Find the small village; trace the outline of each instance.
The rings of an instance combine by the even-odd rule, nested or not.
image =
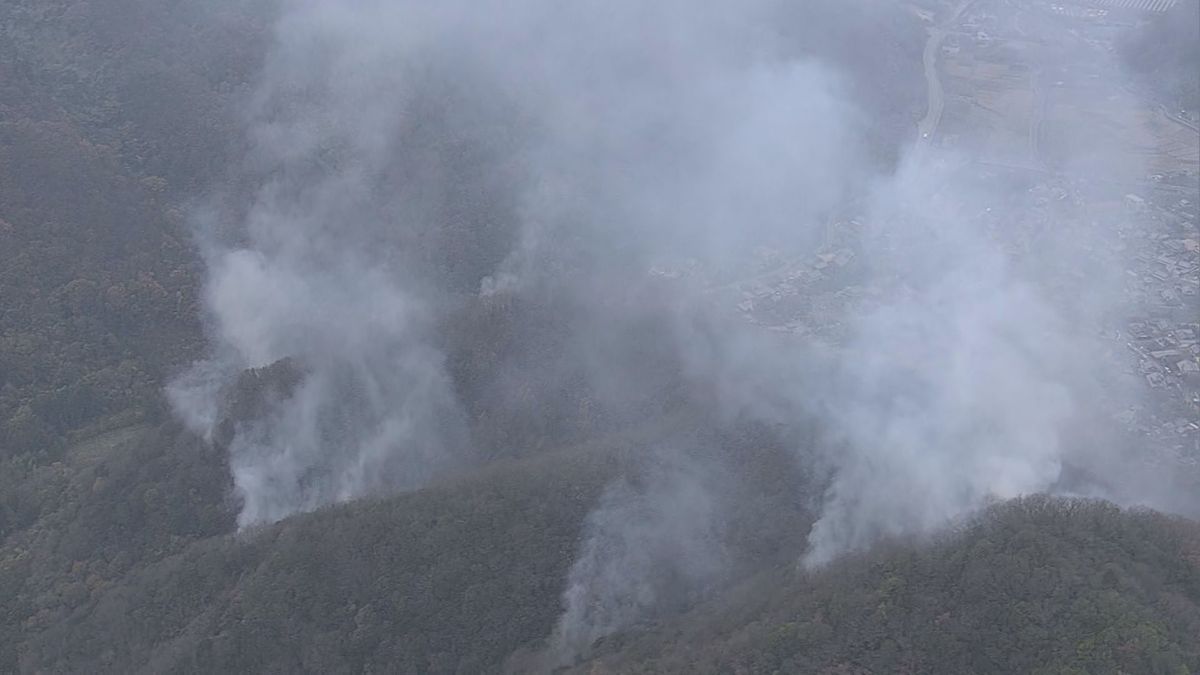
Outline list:
[[[1197,226],[1197,204],[1173,191],[1157,191],[1149,198],[1131,194],[1125,199],[1136,217],[1129,220],[1140,225],[1124,229],[1127,244],[1125,300],[1131,311],[1123,330],[1116,329],[1111,336],[1128,350],[1127,369],[1142,377],[1149,391],[1146,405],[1127,410],[1119,418],[1127,428],[1156,441],[1183,462],[1194,465],[1200,464],[1200,331],[1200,230]]]

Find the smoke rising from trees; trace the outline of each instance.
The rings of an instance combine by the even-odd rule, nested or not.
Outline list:
[[[1066,319],[1044,292],[1044,270],[1012,265],[995,239],[972,224],[979,213],[1014,198],[1005,189],[967,185],[944,156],[908,151],[897,167],[880,167],[865,140],[879,117],[856,92],[875,84],[809,43],[780,2],[462,2],[375,2],[298,4],[286,10],[246,118],[250,148],[232,202],[250,192],[248,208],[217,208],[234,234],[204,234],[213,356],[172,385],[175,408],[195,429],[211,436],[239,372],[289,358],[299,364],[300,384],[275,396],[264,415],[238,423],[228,447],[245,526],[361,496],[418,487],[475,456],[435,328],[441,316],[475,296],[532,295],[553,289],[590,315],[564,328],[595,389],[614,401],[645,386],[625,360],[638,344],[621,332],[623,304],[608,301],[659,259],[696,257],[713,268],[730,269],[758,245],[814,252],[831,214],[855,197],[868,217],[858,268],[882,290],[844,318],[848,337],[840,347],[734,324],[687,281],[671,288],[683,310],[667,313],[659,339],[671,341],[686,383],[711,391],[715,415],[785,426],[819,424],[819,447],[796,447],[796,457],[829,473],[806,561],[816,565],[885,537],[926,533],[995,499],[1055,489],[1071,451],[1070,427],[1097,394],[1086,364],[1093,354],[1089,325]],[[720,575],[719,504],[707,492],[729,467],[691,466],[684,453],[633,488],[618,482],[595,507],[567,585],[555,649],[576,651],[652,611],[662,570],[674,568],[685,586]],[[875,3],[826,3],[811,10],[839,18],[870,16]],[[1093,316],[1109,308],[1108,300],[1090,297],[1080,303]]]

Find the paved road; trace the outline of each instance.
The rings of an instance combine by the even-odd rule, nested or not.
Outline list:
[[[1172,121],[1185,127],[1193,131],[1200,132],[1200,127],[1193,123],[1173,113],[1164,105],[1159,105],[1160,111],[1168,118]]]
[[[963,0],[950,17],[937,26],[930,28],[923,56],[924,73],[927,84],[928,99],[926,116],[918,123],[919,138],[918,147],[926,146],[931,143],[941,118],[944,107],[944,93],[937,70],[937,56],[942,42],[953,26],[974,0]]]

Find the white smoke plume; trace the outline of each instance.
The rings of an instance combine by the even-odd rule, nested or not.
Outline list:
[[[830,43],[801,22],[866,22],[890,5],[874,1],[812,3],[801,16],[784,1],[639,3],[629,0],[301,2],[287,8],[248,116],[250,196],[233,243],[209,242],[207,303],[217,355],[177,381],[172,400],[196,429],[209,433],[220,417],[220,399],[242,369],[294,358],[303,380],[261,416],[238,427],[229,448],[245,526],[373,492],[413,488],[470,458],[460,410],[433,328],[448,308],[467,295],[500,296],[549,289],[572,298],[585,318],[570,327],[573,356],[611,399],[639,388],[636,369],[621,361],[638,340],[619,332],[620,294],[657,259],[696,257],[715,270],[733,270],[762,243],[810,256],[823,239],[830,216],[855,199],[867,222],[855,265],[875,293],[837,318],[847,330],[839,346],[728,323],[691,288],[680,293],[701,316],[673,315],[670,335],[689,382],[710,389],[721,413],[785,426],[820,421],[822,444],[797,449],[797,461],[817,463],[829,476],[805,561],[817,565],[888,535],[924,534],[994,499],[1053,489],[1074,449],[1070,428],[1096,400],[1094,321],[1114,305],[1100,277],[1068,307],[1046,290],[1057,261],[1071,260],[1077,240],[1048,244],[1039,264],[1014,262],[991,226],[1012,221],[1013,188],[966,183],[963,168],[932,151],[908,152],[894,171],[880,173],[867,146],[873,118],[856,91],[882,86],[886,73],[861,81],[821,52]],[[683,459],[637,488],[613,487],[591,517],[565,596],[566,611],[552,640],[565,655],[654,613],[658,570],[675,570],[686,583],[702,584],[718,566],[715,506]],[[1104,148],[1089,145],[1089,167]]]
[[[928,532],[993,500],[1048,490],[1059,478],[1065,451],[1063,436],[1076,409],[1091,394],[1080,374],[1094,348],[1092,334],[1067,324],[1033,281],[1019,277],[999,244],[984,235],[969,208],[978,204],[968,187],[928,166],[904,165],[892,185],[879,193],[870,219],[877,224],[865,253],[888,283],[882,298],[850,318],[850,336],[819,399],[819,412],[829,424],[835,472],[822,513],[810,536],[809,564],[826,562],[847,549],[859,549],[882,537]]]
[[[658,253],[680,249],[716,256],[761,237],[799,242],[811,236],[820,215],[836,205],[857,165],[851,107],[839,98],[836,74],[810,61],[784,57],[767,27],[774,3],[720,4],[700,9],[686,3],[558,3],[532,0],[515,4],[439,3],[304,3],[286,10],[248,115],[248,174],[258,182],[234,243],[207,242],[209,277],[205,295],[217,356],[175,382],[172,399],[195,428],[210,434],[217,404],[239,370],[293,357],[305,372],[304,383],[265,419],[241,425],[230,446],[235,483],[245,503],[241,523],[267,521],[384,486],[412,487],[452,461],[463,436],[454,434],[455,405],[436,349],[427,337],[433,316],[456,288],[472,285],[489,293],[530,283],[563,283],[562,252],[583,253],[585,275],[625,274]],[[446,278],[464,250],[438,247],[453,223],[466,220],[465,248],[490,227],[504,256],[479,255],[461,275]]]
[[[712,473],[679,456],[667,455],[651,468],[636,487],[623,480],[609,487],[585,523],[584,538],[576,560],[568,576],[563,597],[564,609],[544,656],[555,665],[567,665],[586,652],[596,640],[632,626],[664,610],[666,604],[684,605],[688,594],[719,578],[723,570],[720,509],[710,484]]]

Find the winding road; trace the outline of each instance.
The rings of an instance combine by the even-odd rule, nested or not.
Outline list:
[[[1158,108],[1164,116],[1172,121],[1193,131],[1200,132],[1200,127],[1186,119],[1180,116],[1176,115],[1169,111],[1165,105],[1159,104]]]
[[[937,57],[942,41],[962,14],[973,4],[975,0],[965,0],[960,3],[951,16],[936,26],[929,29],[929,34],[923,55],[923,63],[928,95],[927,111],[925,116],[918,124],[918,147],[927,146],[931,143],[941,118],[944,107],[944,93],[937,70]]]

